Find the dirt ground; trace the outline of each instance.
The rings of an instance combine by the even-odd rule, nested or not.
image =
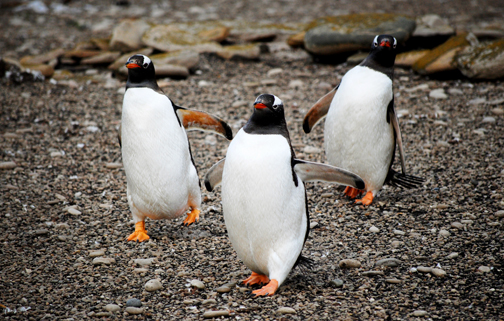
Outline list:
[[[105,88],[104,83],[111,73],[105,69],[75,71],[78,86],[64,86],[49,82],[0,83],[0,130],[1,162],[16,162],[16,168],[0,170],[0,223],[5,229],[0,235],[0,320],[79,320],[95,318],[139,320],[197,320],[210,310],[228,311],[230,319],[251,320],[504,320],[504,190],[504,85],[501,80],[473,82],[462,77],[439,79],[416,75],[411,70],[395,69],[394,85],[406,155],[406,169],[412,174],[426,178],[422,187],[410,191],[386,186],[370,207],[358,206],[342,195],[342,188],[326,183],[307,183],[308,203],[313,229],[302,253],[314,261],[313,270],[294,269],[275,296],[254,299],[239,282],[251,274],[237,257],[227,237],[220,200],[220,188],[213,192],[203,191],[203,214],[199,223],[182,228],[182,219],[145,222],[152,240],[140,244],[124,241],[134,228],[126,199],[125,171],[113,165],[122,161],[117,135],[121,114],[123,81],[117,87]],[[108,19],[113,25],[126,16],[139,13],[155,22],[197,19],[205,15],[216,18],[279,21],[308,21],[319,16],[357,12],[393,12],[417,15],[436,13],[458,28],[504,20],[504,4],[500,1],[337,1],[289,1],[191,1],[175,2],[139,1],[126,8],[107,1],[68,2],[67,8],[81,9],[57,14],[38,14],[9,7],[0,7],[0,54],[19,58],[61,47],[68,49],[91,37],[108,36],[112,29],[93,31],[93,27]],[[263,54],[260,61],[225,61],[212,55],[202,55],[197,72],[185,80],[168,80],[163,90],[176,104],[213,113],[228,122],[235,135],[251,114],[253,100],[261,93],[272,93],[283,99],[291,138],[298,159],[325,162],[321,123],[308,136],[302,132],[302,118],[312,104],[340,80],[352,66],[319,64],[308,58],[284,60],[273,54]],[[206,132],[187,132],[200,178],[216,162],[224,157],[229,142]],[[143,312],[135,316],[125,312],[127,299],[141,299]],[[102,249],[104,257],[114,259],[110,264],[94,264],[93,252]],[[362,263],[360,268],[340,269],[339,261],[352,258]],[[144,291],[145,283],[158,278],[163,288],[153,292]],[[259,83],[273,67],[284,71],[265,84]],[[448,95],[448,99],[432,99],[428,93],[441,87]],[[103,308],[110,303],[121,308],[112,314]],[[191,287],[191,280],[202,280],[204,288]],[[392,266],[378,265],[379,260],[389,258]],[[281,314],[285,307],[294,309],[294,314]],[[134,260],[154,258],[144,265]],[[166,15],[152,14],[161,8]],[[221,293],[223,285],[231,290]]]

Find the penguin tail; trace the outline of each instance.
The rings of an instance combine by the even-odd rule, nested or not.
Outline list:
[[[307,257],[300,255],[297,260],[294,266],[294,267],[298,266],[301,270],[304,273],[313,269],[314,261],[311,259]]]
[[[402,188],[410,189],[419,187],[425,180],[423,178],[411,175],[406,175],[402,173],[397,172],[392,169],[390,169],[386,180],[389,185]]]

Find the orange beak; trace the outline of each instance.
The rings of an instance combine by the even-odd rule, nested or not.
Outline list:
[[[137,64],[133,63],[127,63],[126,66],[128,69],[139,68],[141,67]]]
[[[257,109],[262,109],[267,108],[267,106],[261,103],[258,103],[253,106]]]
[[[390,43],[387,41],[383,41],[380,43],[380,46],[384,47],[382,46],[391,47]]]

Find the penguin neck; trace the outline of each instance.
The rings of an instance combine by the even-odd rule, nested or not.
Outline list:
[[[359,66],[367,67],[376,71],[381,72],[388,76],[391,79],[393,79],[394,70],[395,54],[387,53],[389,54],[382,54],[375,52],[367,56],[365,60],[360,63]]]
[[[264,117],[264,115],[258,115],[254,109],[252,116],[243,128],[246,133],[256,135],[281,135],[285,137],[290,143],[290,139],[286,123],[285,118],[281,117]]]
[[[130,88],[149,88],[159,93],[162,93],[162,91],[158,85],[155,79],[148,79],[140,77],[139,76],[132,73],[128,73],[128,79],[126,85],[126,90]]]

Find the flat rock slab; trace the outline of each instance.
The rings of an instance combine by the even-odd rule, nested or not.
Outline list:
[[[496,79],[504,77],[504,39],[500,39],[495,41],[481,43],[475,46],[468,46],[458,52],[454,59],[457,67],[467,77],[474,79]]]
[[[114,28],[111,40],[110,45],[111,50],[123,51],[129,51],[141,48],[143,46],[142,39],[143,34],[151,27],[151,24],[143,20],[139,19],[124,19]]]
[[[407,16],[394,14],[387,14],[369,13],[367,14],[355,14],[325,17],[314,20],[308,25],[304,40],[306,50],[317,55],[329,55],[365,49],[369,49],[372,41],[377,34],[390,34],[394,36],[398,42],[403,42],[409,38],[415,29],[416,24],[415,19]]]

